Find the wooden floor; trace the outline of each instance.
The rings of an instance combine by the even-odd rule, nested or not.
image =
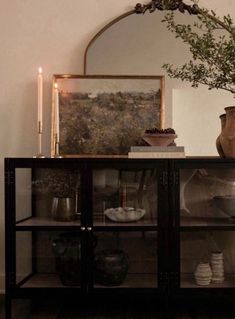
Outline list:
[[[12,319],[167,319],[167,316],[163,314],[159,314],[152,310],[139,307],[138,310],[128,307],[123,308],[123,305],[117,303],[115,306],[110,306],[105,304],[105,300],[102,307],[85,307],[85,309],[79,311],[76,307],[67,307],[64,309],[59,305],[46,303],[43,305],[38,306],[30,307],[29,301],[24,301],[18,300],[14,302]],[[235,309],[233,313],[226,312],[225,309],[220,309],[218,313],[209,313],[203,312],[198,309],[198,311],[189,311],[168,317],[170,319],[235,319]],[[1,308],[0,315],[0,319],[5,319],[3,303],[0,297],[0,304]]]

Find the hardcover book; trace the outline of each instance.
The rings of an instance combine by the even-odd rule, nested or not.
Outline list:
[[[131,146],[130,151],[131,152],[184,152],[184,146]]]
[[[171,151],[173,152],[129,152],[128,154],[128,158],[185,158],[185,152],[175,152]]]

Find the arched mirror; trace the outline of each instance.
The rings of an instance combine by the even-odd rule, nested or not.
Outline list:
[[[188,47],[167,30],[166,26],[162,21],[166,12],[157,10],[153,13],[137,14],[133,11],[127,13],[116,19],[97,33],[88,45],[85,56],[85,74],[110,74],[121,75],[125,74],[136,75],[165,75],[165,127],[173,127],[178,134],[177,145],[185,145],[186,155],[191,156],[204,155],[202,156],[214,155],[218,155],[216,150],[215,141],[220,132],[220,124],[219,115],[224,112],[224,107],[233,104],[233,98],[231,94],[219,91],[208,91],[207,87],[200,87],[194,90],[188,83],[170,79],[162,68],[163,63],[168,63],[179,66],[189,60],[190,56]],[[196,17],[185,12],[175,11],[175,16],[178,23],[192,24],[196,21]]]

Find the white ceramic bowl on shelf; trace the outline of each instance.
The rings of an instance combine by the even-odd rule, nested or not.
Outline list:
[[[145,214],[145,210],[143,209],[135,209],[132,207],[119,207],[115,208],[111,208],[107,209],[104,211],[104,215],[112,221],[117,222],[134,222],[140,220]]]

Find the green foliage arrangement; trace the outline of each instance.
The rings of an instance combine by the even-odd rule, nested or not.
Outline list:
[[[172,12],[166,14],[163,21],[166,23],[167,29],[174,33],[176,37],[182,39],[189,47],[192,57],[189,61],[180,67],[175,68],[172,64],[164,64],[163,67],[171,78],[180,79],[184,81],[188,81],[192,83],[192,87],[197,87],[201,84],[207,85],[209,89],[222,89],[235,94],[235,26],[230,14],[226,15],[221,18],[212,10],[200,7],[197,0],[191,0],[196,7],[198,12],[196,16],[197,22],[192,25],[179,24],[175,22],[174,13]]]

